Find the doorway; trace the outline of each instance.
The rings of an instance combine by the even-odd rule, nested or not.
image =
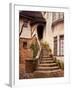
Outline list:
[[[43,39],[43,34],[44,26],[42,25],[38,25],[37,29],[38,39],[41,40]]]

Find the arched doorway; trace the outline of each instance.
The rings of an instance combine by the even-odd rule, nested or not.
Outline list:
[[[37,29],[38,39],[41,40],[43,39],[43,34],[44,26],[42,25],[38,25]]]

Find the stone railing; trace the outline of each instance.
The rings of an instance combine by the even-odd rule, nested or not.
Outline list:
[[[38,38],[37,31],[35,29],[33,33],[32,34],[32,38],[34,36],[37,40],[37,41],[39,48],[38,52],[36,56],[36,59],[38,59],[40,55],[41,51],[41,46],[40,42]]]
[[[40,42],[37,38],[37,40],[39,47],[39,48],[36,58],[37,60],[39,58],[41,51],[41,47]]]

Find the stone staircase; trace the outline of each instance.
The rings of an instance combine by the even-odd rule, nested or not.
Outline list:
[[[42,71],[40,72],[45,71],[53,71],[56,70],[54,71],[59,70],[59,67],[56,62],[54,62],[53,58],[48,55],[48,52],[46,48],[42,48],[41,54],[42,54],[40,58],[40,62],[37,67],[37,71]]]
[[[57,63],[55,62],[51,56],[49,56],[48,51],[47,49],[43,47],[41,53],[39,62],[37,66],[36,70],[33,75],[35,75],[33,76],[38,78],[39,76],[39,78],[42,77],[40,78],[47,77],[56,77],[63,76],[63,72],[62,71],[59,67]]]

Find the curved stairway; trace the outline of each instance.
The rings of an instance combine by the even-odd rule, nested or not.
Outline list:
[[[64,74],[64,72],[60,69],[58,65],[53,59],[53,58],[48,55],[48,50],[47,49],[43,47],[41,52],[40,59],[35,72],[33,73],[33,77],[38,78],[42,78],[47,77],[45,78],[50,77],[62,77]]]

